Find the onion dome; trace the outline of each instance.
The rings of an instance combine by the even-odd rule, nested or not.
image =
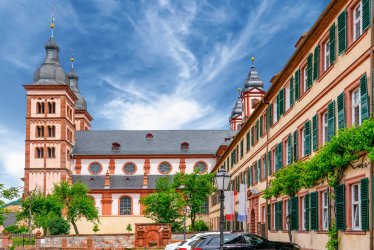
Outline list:
[[[252,65],[249,73],[248,74],[248,78],[245,80],[244,85],[244,91],[249,90],[253,88],[263,88],[264,84],[259,75],[259,74],[254,65],[254,57],[252,57]]]
[[[59,57],[58,55],[59,51],[59,47],[52,36],[45,45],[46,55],[44,63],[35,71],[33,79],[34,84],[53,84],[68,85],[68,79],[66,74],[59,62]]]
[[[233,119],[237,117],[242,115],[243,109],[243,104],[240,96],[239,96],[235,105],[233,109],[231,114],[230,119]]]
[[[78,110],[85,110],[87,109],[87,105],[85,100],[83,96],[82,96],[78,87],[78,81],[79,77],[78,76],[75,72],[73,68],[72,67],[69,73],[68,72],[69,83],[70,83],[69,85],[71,89],[75,94],[78,99],[75,103],[75,109]]]

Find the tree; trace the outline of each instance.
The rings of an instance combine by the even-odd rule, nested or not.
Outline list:
[[[132,228],[131,224],[128,224],[126,228],[126,229],[128,232],[128,233],[132,232]]]
[[[5,203],[5,199],[8,200],[14,199],[18,197],[19,195],[18,188],[13,187],[9,188],[8,189],[4,187],[4,184],[0,184],[0,225],[3,225],[4,219],[4,212],[6,212]]]
[[[65,235],[69,234],[70,230],[70,225],[68,222],[68,221],[61,217],[55,217],[51,219],[48,226],[49,234],[52,235]]]
[[[53,194],[52,194],[57,200],[63,204],[63,210],[66,211],[66,218],[73,226],[75,234],[79,235],[78,226],[77,228],[76,222],[82,218],[94,223],[99,221],[98,216],[98,212],[95,207],[94,202],[88,195],[88,187],[84,184],[80,182],[75,183],[71,186],[66,182],[62,182],[59,184],[55,184]]]
[[[180,188],[181,192],[183,195],[185,203],[189,208],[189,213],[188,215],[191,221],[191,227],[194,231],[195,227],[195,223],[197,214],[201,213],[204,206],[207,203],[209,195],[210,195],[214,192],[215,188],[213,184],[214,175],[209,173],[205,174],[200,174],[196,171],[190,174],[177,173],[175,176],[173,186],[176,188]]]
[[[148,196],[141,199],[140,201],[145,207],[143,213],[146,217],[151,219],[158,223],[168,223],[172,224],[172,230],[174,231],[180,229],[182,223],[181,218],[182,216],[180,212],[183,209],[184,203],[182,194],[176,191],[170,178],[168,177],[160,177],[156,183],[156,191]]]

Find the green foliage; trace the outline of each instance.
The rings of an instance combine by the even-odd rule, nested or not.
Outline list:
[[[28,232],[28,228],[24,226],[12,225],[13,226],[6,227],[5,230],[7,230],[8,233],[19,234],[23,234]]]
[[[338,246],[339,241],[338,236],[338,230],[336,228],[336,222],[337,221],[333,220],[331,222],[331,227],[328,232],[328,236],[329,240],[326,245],[327,250],[336,250]]]
[[[197,220],[199,221],[196,221],[194,226],[192,229],[192,225],[189,225],[189,231],[199,232],[204,231],[209,231],[209,226],[204,222],[206,221],[201,220]]]
[[[11,247],[8,249],[14,249],[19,246],[30,245],[35,245],[35,239],[33,238],[30,239],[28,236],[24,236],[23,238],[19,237],[15,238],[12,238],[12,243],[13,243]]]
[[[271,182],[269,187],[264,191],[264,198],[276,197],[280,195],[287,195],[292,196],[298,192],[301,188],[310,188],[327,180],[329,186],[334,187],[339,184],[347,168],[354,162],[366,155],[372,160],[374,160],[374,119],[364,120],[361,126],[339,130],[337,134],[327,143],[312,157],[308,160],[295,162],[275,173],[275,177]]]
[[[180,188],[181,192],[182,192],[185,204],[189,207],[189,213],[188,215],[191,221],[191,225],[193,230],[195,230],[195,222],[197,214],[199,214],[206,203],[210,194],[215,191],[213,184],[214,175],[209,173],[203,174],[199,174],[195,172],[191,174],[176,173],[173,184],[174,188]]]
[[[151,219],[158,223],[168,223],[172,224],[172,230],[174,231],[181,227],[181,216],[180,212],[184,205],[183,197],[181,193],[177,191],[169,177],[162,177],[157,180],[156,185],[156,192],[153,193],[141,199],[140,202],[144,204],[145,208],[143,211],[143,213],[146,217]]]
[[[131,224],[128,224],[126,228],[126,230],[129,232],[127,233],[132,232],[132,228]]]
[[[88,195],[88,187],[84,184],[80,182],[75,183],[72,185],[70,185],[66,182],[62,182],[54,186],[54,190],[52,196],[56,198],[59,203],[63,204],[63,208],[66,212],[66,219],[73,225],[75,233],[80,234],[77,227],[76,222],[84,217],[87,221],[94,222],[92,223],[98,222],[98,212],[94,204],[94,202]]]
[[[9,188],[8,189],[4,187],[4,184],[0,184],[0,225],[3,225],[4,217],[4,212],[6,212],[5,202],[5,198],[7,200],[11,200],[16,198],[19,196],[19,192],[18,188],[13,187]]]
[[[97,223],[95,223],[92,230],[94,230],[92,231],[96,233],[95,234],[100,231],[99,227]]]
[[[60,217],[53,217],[49,223],[48,228],[50,235],[68,235],[70,231],[70,224],[64,218]]]

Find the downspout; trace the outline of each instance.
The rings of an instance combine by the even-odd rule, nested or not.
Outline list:
[[[373,196],[374,198],[373,171],[373,161],[370,160],[370,169],[369,182],[370,186],[369,191],[369,199],[370,203],[369,216],[370,241],[370,248],[368,249],[374,250],[374,217],[373,219],[374,211],[374,203]],[[374,20],[374,15],[372,14],[372,17],[370,31],[371,35],[370,37],[371,41],[370,42],[371,46],[370,51],[370,76],[371,90],[371,94],[369,97],[369,101],[371,104],[371,108],[370,117],[374,118],[373,117],[374,107],[374,75],[373,77],[374,71],[374,55],[373,51],[374,39],[374,26],[373,28]],[[373,14],[374,1],[372,0],[370,2],[371,8],[370,10]]]
[[[270,122],[269,124],[270,118],[270,111],[266,116],[265,127],[266,125],[266,149],[265,162],[267,167],[266,172],[267,170],[266,177],[266,189],[268,188],[269,184],[269,174],[268,176],[269,170],[269,156],[268,158],[269,150],[268,144],[269,142],[269,138]],[[265,212],[266,210],[265,219],[265,238],[268,239],[268,229],[269,231],[268,224],[268,218],[267,214],[270,212],[268,210],[267,212],[269,200],[266,198],[266,205]],[[269,102],[265,102],[265,100],[262,101],[264,102],[262,103],[267,104],[265,113],[266,112],[267,112],[269,108]]]

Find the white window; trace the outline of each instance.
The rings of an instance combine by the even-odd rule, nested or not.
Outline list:
[[[290,107],[290,86],[288,86],[290,85],[286,86],[285,101],[286,99],[285,104],[285,110],[287,111]]]
[[[305,93],[307,90],[307,84],[308,78],[307,80],[308,76],[307,71],[307,67],[304,67],[302,71],[303,73],[303,77],[304,75],[303,80],[303,89]]]
[[[324,45],[324,71],[326,71],[330,66],[330,42],[328,39]]]
[[[325,192],[322,192],[322,229],[324,230],[328,230],[329,225],[328,210],[328,195],[327,191],[323,191]]]
[[[277,104],[276,100],[273,104],[273,122],[275,123],[277,120]]]
[[[307,214],[306,205],[307,207],[306,201],[306,197],[304,197],[306,196],[302,197],[302,230],[306,230],[307,229],[306,226]]]
[[[291,157],[288,156],[290,156],[289,147],[289,142],[288,139],[285,143],[285,148],[286,158],[286,162],[288,166],[291,162]]]
[[[361,201],[360,203],[361,197],[360,188],[360,184],[355,184],[351,186],[352,212],[352,229],[355,230],[361,230]]]
[[[354,38],[353,36],[354,41],[358,39],[361,36],[362,32],[362,12],[361,3],[359,3],[355,9],[353,11],[353,31]]]
[[[360,113],[361,108],[360,93],[360,89],[358,88],[352,92],[352,125],[360,125],[361,123],[361,111]]]
[[[301,137],[302,141],[301,146],[301,156],[304,157],[305,155],[305,130],[303,127],[301,130]]]
[[[285,203],[285,210],[286,226],[286,230],[288,230],[288,221],[290,221],[290,218],[288,218],[289,214],[289,204],[290,200],[287,200]]]
[[[323,113],[322,118],[322,135],[323,143],[324,145],[327,141],[328,143],[328,112],[324,112],[326,113]]]
[[[264,206],[262,206],[262,222],[265,223],[266,221],[266,207]]]

